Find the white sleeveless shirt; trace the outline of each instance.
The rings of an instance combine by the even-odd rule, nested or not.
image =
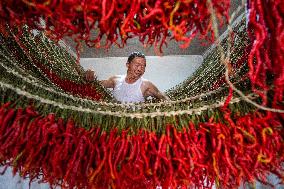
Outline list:
[[[121,75],[116,84],[112,92],[115,99],[123,103],[128,103],[132,102],[133,103],[144,102],[145,100],[141,90],[141,87],[143,80],[144,79],[140,78],[132,84],[129,84],[125,82],[126,75]]]

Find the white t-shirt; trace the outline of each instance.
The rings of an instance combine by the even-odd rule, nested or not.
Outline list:
[[[145,99],[143,95],[141,90],[141,86],[143,81],[143,78],[139,78],[138,80],[131,84],[129,84],[125,81],[126,75],[121,75],[117,82],[116,83],[114,88],[112,92],[115,99],[123,103],[132,103],[145,102]]]

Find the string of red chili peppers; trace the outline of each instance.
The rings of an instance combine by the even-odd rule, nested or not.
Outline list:
[[[207,35],[211,28],[210,13],[207,6],[206,1],[193,1],[183,0],[175,1],[169,0],[165,1],[159,0],[145,0],[141,1],[135,0],[134,1],[116,0],[109,1],[105,0],[86,0],[82,1],[76,0],[51,0],[41,1],[37,0],[33,1],[21,0],[5,0],[0,2],[0,22],[2,26],[0,31],[4,29],[3,25],[7,20],[9,25],[19,27],[19,25],[27,24],[30,29],[35,29],[44,30],[48,35],[54,39],[59,40],[66,36],[70,36],[78,43],[84,41],[89,47],[102,47],[109,48],[113,43],[123,48],[128,38],[137,37],[143,44],[158,47],[161,52],[162,48],[168,38],[183,42],[181,48],[187,48],[191,40],[196,34]],[[228,13],[230,4],[230,0],[214,0],[212,2],[221,24],[228,19]],[[101,44],[104,38],[106,44]]]
[[[284,59],[283,55],[284,51],[284,16],[283,18],[284,10],[284,5],[283,1],[279,0],[271,1],[260,0],[256,1],[252,0],[248,0],[248,31],[250,35],[251,39],[253,43],[252,48],[250,52],[248,60],[249,70],[249,75],[254,91],[262,97],[264,105],[267,105],[267,92],[272,88],[274,94],[273,98],[273,106],[278,107],[279,103],[283,102],[284,86]],[[266,77],[269,75],[273,78],[273,83],[268,83],[267,80],[270,79]]]
[[[281,164],[284,159],[284,151],[283,128],[280,123],[284,118],[274,113],[253,113],[242,117],[226,118],[229,122],[227,125],[212,117],[206,122],[195,125],[191,122],[175,121],[184,129],[178,130],[171,124],[165,125],[163,130],[160,134],[154,131],[138,130],[136,134],[129,134],[127,130],[118,131],[117,129],[106,131],[99,127],[94,127],[89,130],[76,126],[70,118],[67,122],[53,114],[45,116],[39,115],[31,106],[24,108],[15,108],[9,102],[0,106],[0,140],[1,164],[5,161],[7,166],[13,164],[14,172],[20,171],[23,176],[28,175],[32,179],[37,178],[41,173],[43,181],[48,182],[52,185],[59,186],[85,188],[154,188],[159,185],[166,188],[179,186],[212,187],[214,183],[223,188],[234,188],[245,182],[251,182],[258,179],[266,183],[266,174],[272,172],[281,178],[283,171]]]
[[[47,62],[53,59],[48,55],[44,56],[44,63],[41,57],[40,59],[38,54],[45,55],[46,52],[42,50],[42,52],[36,52],[32,51],[34,47],[31,45],[40,45],[45,42],[38,40],[36,44],[30,44],[26,42],[36,42],[30,36],[27,40],[24,33],[20,33],[13,37],[14,40],[18,46],[16,47],[10,45],[9,43],[9,48],[13,48],[13,55],[17,57],[20,56],[16,54],[24,54],[29,61],[28,65],[29,64],[36,66],[38,70],[40,70],[44,76],[48,78],[51,82],[66,92],[70,92],[71,94],[92,99],[96,101],[106,98],[102,95],[105,94],[101,87],[101,90],[91,83],[83,83],[82,80],[74,81],[68,78],[63,78],[58,75],[60,73],[56,73],[56,70],[51,69],[48,65],[53,63],[51,62]],[[41,50],[38,47],[37,50]],[[9,37],[9,42],[11,39]]]

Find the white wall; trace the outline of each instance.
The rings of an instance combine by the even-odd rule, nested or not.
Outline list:
[[[189,76],[200,66],[203,60],[202,56],[198,55],[182,55],[180,56],[146,56],[147,65],[145,73],[143,77],[151,81],[163,92],[185,80]],[[80,63],[85,69],[93,69],[96,73],[99,80],[106,79],[113,75],[124,74],[126,73],[126,67],[127,57],[105,57],[103,58],[81,58]]]

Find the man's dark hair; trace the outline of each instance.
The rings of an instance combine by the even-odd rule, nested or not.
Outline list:
[[[143,53],[139,52],[132,52],[129,56],[127,62],[130,63],[131,63],[131,62],[134,58],[138,57],[146,59],[145,55]]]

